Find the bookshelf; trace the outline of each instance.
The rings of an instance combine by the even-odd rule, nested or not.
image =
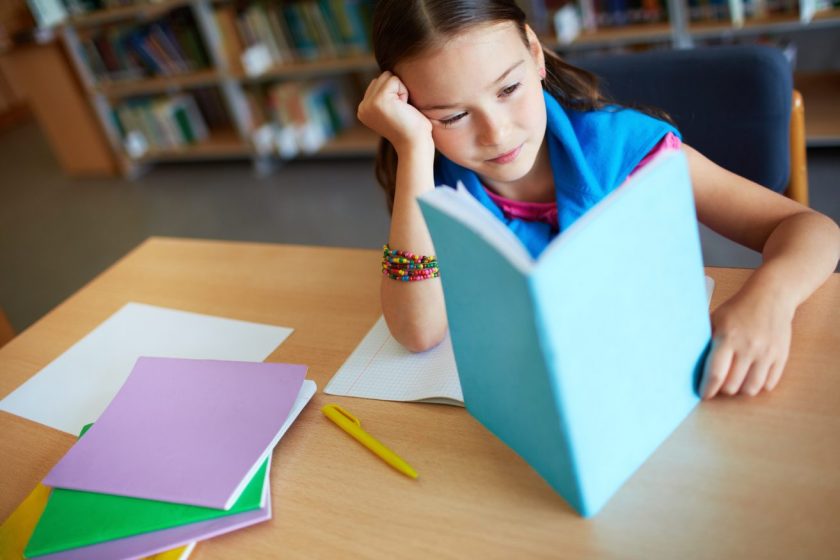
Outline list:
[[[241,139],[236,130],[230,129],[217,131],[207,139],[201,142],[180,147],[162,150],[158,149],[151,149],[145,154],[136,160],[141,164],[148,164],[158,162],[194,160],[245,159],[251,156],[251,147]]]
[[[368,81],[377,71],[367,37],[374,0],[288,0],[273,2],[245,0],[29,0],[34,3],[55,2],[67,9],[59,33],[96,117],[122,173],[133,177],[157,162],[224,159],[249,159],[260,173],[290,158],[337,157],[370,157],[375,153],[377,137],[355,121],[355,107]],[[606,49],[683,48],[708,40],[737,39],[801,29],[840,27],[840,7],[812,6],[812,0],[574,0],[572,4],[584,28],[573,40],[560,42],[553,31],[556,10],[569,0],[520,0],[535,28],[542,32],[545,43],[562,54],[575,54]],[[820,143],[840,142],[840,109],[836,108],[837,76],[830,74],[804,77],[806,112]],[[195,98],[197,108],[189,115],[183,98]],[[809,16],[803,18],[798,1],[809,3]],[[784,2],[783,10],[766,4]],[[713,17],[701,10],[715,9]],[[302,84],[296,88],[282,84]]]
[[[711,39],[746,37],[753,35],[782,33],[801,30],[811,30],[840,27],[840,2],[833,0],[836,7],[827,7],[815,12],[810,18],[803,20],[800,2],[804,4],[811,0],[792,0],[786,3],[784,10],[770,11],[762,15],[745,15],[740,19],[734,16],[728,7],[713,17],[691,14],[692,6],[701,0],[667,0],[667,4],[662,4],[660,0],[652,0],[661,3],[658,21],[635,22],[630,21],[622,24],[593,24],[590,28],[581,23],[581,31],[571,42],[558,42],[553,34],[546,37],[545,41],[560,52],[572,52],[591,49],[618,48],[640,44],[667,44],[674,47],[689,47],[702,40]],[[744,10],[744,1],[732,0],[726,6],[741,5],[736,11]],[[578,6],[584,5],[590,0],[578,0]],[[626,6],[630,5],[630,1],[616,0]],[[707,0],[703,5],[714,5],[714,0]],[[586,9],[578,8],[578,14],[584,14]]]
[[[211,85],[217,85],[222,82],[224,74],[214,69],[209,69],[176,76],[165,76],[140,79],[112,81],[107,80],[101,81],[94,86],[92,93],[98,93],[112,100],[129,97],[169,91],[178,91],[192,87]]]
[[[355,122],[355,105],[361,97],[364,78],[374,75],[376,65],[366,39],[373,0],[337,0],[235,3],[227,0],[164,0],[156,2],[121,0],[63,0],[69,14],[59,32],[123,175],[136,176],[156,162],[219,159],[251,159],[258,171],[289,157],[356,157],[373,155],[377,138]],[[284,88],[284,107],[270,106],[272,92],[278,83],[305,83],[298,88]],[[187,116],[183,98],[195,98],[197,110]],[[289,146],[298,135],[301,146]],[[199,99],[211,92],[211,101]]]
[[[573,39],[561,42],[556,39],[561,33],[547,37],[544,41],[560,53],[575,57],[605,50],[632,50],[640,48],[689,48],[707,43],[723,43],[749,41],[772,42],[774,37],[797,32],[840,29],[840,0],[651,0],[608,0],[575,0],[581,30]],[[840,72],[835,68],[822,72],[795,73],[794,84],[804,97],[807,141],[808,146],[840,146]],[[647,7],[652,14],[645,22],[643,17],[627,15],[611,19],[625,22],[621,25],[611,24],[608,18],[599,16],[597,12],[610,6],[614,9],[632,10],[633,5]],[[589,26],[585,25],[589,9]]]
[[[158,2],[147,2],[97,9],[83,14],[70,16],[67,23],[79,29],[103,25],[110,23],[134,20],[138,21],[151,20],[172,10],[189,4],[191,0],[163,0]]]

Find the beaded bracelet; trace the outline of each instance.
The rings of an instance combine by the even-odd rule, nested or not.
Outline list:
[[[383,247],[383,258],[382,263],[383,275],[387,276],[392,279],[400,281],[416,281],[439,277],[439,273],[438,264],[435,256],[426,256],[416,255],[410,252],[391,249],[387,243]]]

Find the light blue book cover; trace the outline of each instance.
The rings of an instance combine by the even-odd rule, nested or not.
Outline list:
[[[594,515],[697,405],[699,379],[711,336],[703,266],[693,196],[685,157],[679,152],[656,159],[558,236],[535,262],[514,235],[463,189],[438,188],[419,199],[439,260],[451,337],[466,407],[473,416],[521,456],[584,517]]]

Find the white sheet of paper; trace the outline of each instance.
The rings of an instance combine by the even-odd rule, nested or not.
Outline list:
[[[76,436],[85,424],[96,421],[122,385],[140,356],[252,361],[262,361],[291,334],[293,329],[199,314],[137,303],[128,303],[0,402],[0,409],[72,434]]]
[[[448,335],[442,343],[434,349],[421,353],[411,353],[396,341],[389,332],[383,316],[381,317],[330,381],[324,390],[326,394],[383,400],[429,402],[442,404],[463,405],[463,396],[458,378],[451,341]],[[710,303],[715,284],[713,279],[706,276],[707,299]]]
[[[710,305],[715,286],[715,282],[713,278],[706,276],[705,279],[706,285],[707,301],[707,305]]]
[[[433,402],[442,404],[463,405],[463,397],[457,374],[452,346],[449,336],[437,347],[422,353],[410,353],[391,336],[383,317],[380,318],[325,388],[324,392],[328,394],[383,400]]]

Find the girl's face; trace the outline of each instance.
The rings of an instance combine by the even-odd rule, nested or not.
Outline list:
[[[477,173],[490,186],[508,184],[507,192],[532,171],[541,150],[546,128],[546,114],[539,71],[544,65],[542,49],[533,33],[528,29],[530,45],[526,46],[513,22],[477,26],[457,35],[439,47],[398,64],[395,70],[409,92],[409,101],[433,123],[433,138],[436,148],[450,160]]]

